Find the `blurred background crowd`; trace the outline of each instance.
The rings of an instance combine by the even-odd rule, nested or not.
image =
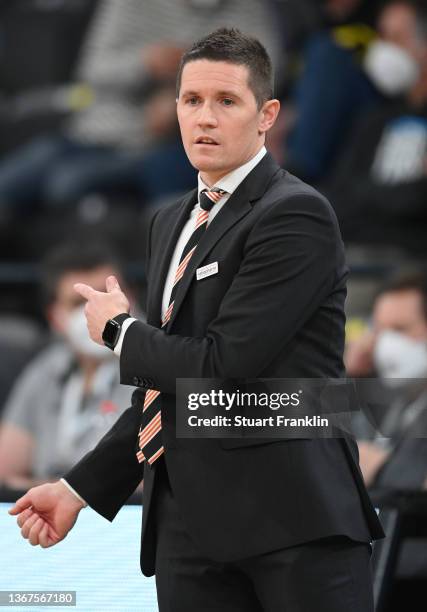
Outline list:
[[[427,487],[427,3],[423,0],[16,0],[0,0],[0,484],[6,496],[39,482],[57,478],[94,445],[129,404],[132,388],[119,386],[117,365],[109,351],[92,343],[87,337],[82,303],[71,287],[77,279],[102,289],[106,275],[116,273],[132,300],[134,314],[144,318],[145,279],[144,274],[145,232],[151,213],[196,186],[196,175],[181,146],[175,111],[175,77],[181,54],[191,42],[219,26],[235,26],[260,38],[275,61],[276,95],[283,105],[278,122],[268,137],[268,147],[281,166],[314,185],[330,199],[340,223],[351,271],[347,304],[346,368],[350,377],[377,378],[393,391],[387,411],[375,415],[375,425],[362,417],[355,421],[363,477],[378,505],[390,503],[394,493],[422,493]],[[417,546],[399,558],[401,577],[421,577],[426,596],[427,554]]]

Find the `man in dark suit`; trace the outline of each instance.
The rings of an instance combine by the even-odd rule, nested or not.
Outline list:
[[[175,431],[175,386],[177,378],[338,377],[343,375],[344,310],[346,269],[339,230],[330,204],[317,192],[277,166],[264,147],[265,135],[277,117],[280,103],[273,98],[271,61],[261,43],[235,30],[222,29],[199,41],[184,55],[178,77],[178,117],[186,153],[199,172],[199,187],[170,207],[159,210],[151,224],[148,242],[148,280],[147,323],[129,317],[129,305],[115,278],[107,277],[105,294],[80,283],[75,289],[87,299],[86,311],[91,339],[108,344],[120,356],[121,382],[136,386],[132,405],[94,449],[59,482],[30,490],[12,509],[24,534],[33,545],[49,546],[64,538],[85,502],[111,521],[144,476],[141,566],[144,575],[156,574],[160,610],[213,610],[217,612],[304,611],[342,612],[344,605],[360,612],[373,611],[370,566],[371,540],[384,535],[362,481],[355,442],[347,438],[278,440],[232,439],[201,440],[178,438]]]

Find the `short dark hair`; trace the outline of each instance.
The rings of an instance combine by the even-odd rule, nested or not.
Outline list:
[[[91,271],[97,268],[105,266],[110,266],[116,270],[120,276],[122,273],[122,266],[120,260],[109,244],[102,242],[89,243],[85,241],[75,241],[65,243],[55,248],[46,255],[41,263],[41,291],[43,304],[46,306],[52,303],[56,299],[58,286],[62,278],[68,273],[76,271]]]
[[[254,94],[258,107],[261,108],[265,101],[273,98],[273,74],[272,63],[267,51],[258,39],[243,33],[236,28],[219,28],[193,44],[182,56],[177,76],[176,89],[176,95],[179,96],[183,68],[189,62],[202,59],[228,62],[234,64],[246,66],[249,71],[248,85]]]
[[[384,295],[392,293],[398,293],[406,291],[415,291],[419,293],[422,301],[422,310],[424,319],[427,321],[427,270],[421,269],[408,269],[396,273],[380,287],[376,294],[376,299],[377,299]]]

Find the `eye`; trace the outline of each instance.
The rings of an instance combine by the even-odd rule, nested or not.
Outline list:
[[[197,96],[192,96],[188,98],[187,97],[186,103],[190,105],[195,106],[198,102],[199,98],[198,100]]]
[[[228,98],[223,98],[222,100],[222,104],[226,106],[231,106],[235,103],[234,102],[232,99]]]

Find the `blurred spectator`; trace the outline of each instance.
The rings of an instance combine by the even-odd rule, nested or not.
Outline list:
[[[78,243],[63,246],[48,256],[44,265],[43,286],[46,299],[46,315],[52,330],[57,336],[38,354],[17,379],[5,407],[0,429],[0,480],[8,487],[21,489],[56,477],[71,466],[95,445],[130,403],[132,388],[120,386],[117,359],[110,350],[93,342],[87,332],[83,301],[73,288],[74,282],[83,282],[104,291],[106,277],[113,274],[120,278],[118,265],[107,247]]]
[[[308,181],[317,182],[326,176],[335,160],[344,141],[356,119],[368,109],[380,102],[382,97],[370,81],[362,65],[362,58],[375,33],[372,27],[377,2],[360,0],[331,0],[318,3],[318,15],[319,29],[308,37],[302,56],[302,73],[296,81],[290,101],[283,104],[283,123],[282,148],[285,141],[283,162],[287,169]]]
[[[5,401],[17,376],[23,368],[30,360],[44,345],[46,341],[46,335],[44,330],[35,322],[28,317],[22,315],[8,314],[2,314],[0,317],[0,354],[7,355],[7,359],[1,359],[0,364],[0,420]]]
[[[100,0],[82,47],[76,75],[84,86],[75,90],[81,110],[71,117],[60,135],[39,138],[10,155],[0,166],[0,211],[6,216],[18,206],[38,199],[49,205],[71,205],[89,192],[138,185],[138,170],[143,154],[155,144],[177,140],[174,82],[177,68],[183,50],[193,40],[220,26],[239,26],[242,30],[255,35],[266,44],[273,58],[278,59],[278,39],[268,5],[256,0],[158,0],[154,3],[137,0]],[[176,155],[177,163],[188,164],[181,149]],[[163,172],[160,183],[168,184],[168,175]]]
[[[421,489],[427,474],[427,278],[425,274],[416,272],[399,276],[379,291],[373,307],[372,324],[373,329],[347,347],[345,358],[347,372],[350,377],[379,376],[386,390],[390,390],[391,404],[385,412],[373,415],[378,426],[377,431],[365,423],[359,426],[359,438],[370,437],[370,441],[359,439],[360,466],[367,485],[392,489]]]
[[[425,3],[402,0],[394,0],[382,10],[379,20],[379,31],[382,38],[371,46],[366,59],[367,69],[378,87],[392,98],[389,103],[361,120],[331,179],[323,188],[336,209],[345,241],[351,242],[395,245],[417,254],[425,254],[427,250],[425,236],[427,216],[426,200],[427,194],[427,8]]]

